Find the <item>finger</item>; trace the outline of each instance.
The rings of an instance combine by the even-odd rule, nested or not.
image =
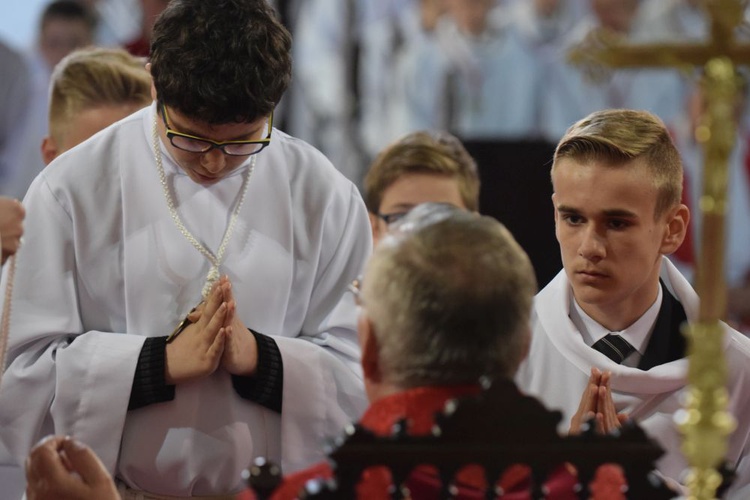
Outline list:
[[[605,427],[604,416],[602,413],[596,413],[595,419],[596,425],[595,423],[597,433],[600,434],[606,434],[607,432]]]
[[[224,327],[230,328],[233,323],[235,319],[236,313],[236,304],[234,300],[230,300],[232,301],[227,301],[227,313],[224,322]]]
[[[609,433],[615,429],[616,427],[615,423],[616,417],[611,399],[608,400],[608,392],[605,386],[599,386],[598,406],[597,409],[598,414],[602,415],[602,425],[603,423],[602,432],[605,433]]]
[[[621,426],[625,424],[629,421],[630,418],[628,414],[624,413],[619,413],[621,414],[617,414],[617,418],[620,425]]]
[[[205,305],[200,319],[204,324],[209,322],[211,318],[215,315],[223,302],[223,294],[221,288],[215,285],[205,301]]]
[[[57,448],[57,442],[52,446],[38,446],[32,451],[26,461],[26,471],[28,487],[33,492],[43,498],[49,493],[59,488],[68,491],[73,491],[83,488],[83,483],[69,472],[64,463]]]
[[[204,312],[206,305],[205,301],[201,301],[188,313],[187,317],[191,323],[196,323],[201,318]]]
[[[592,367],[591,370],[591,375],[590,379],[592,383],[599,385],[601,382],[602,373],[600,369],[596,367]]]
[[[217,360],[221,357],[223,353],[226,340],[226,332],[224,328],[221,328],[215,338],[212,344],[208,349],[207,354],[210,359]]]
[[[218,309],[211,317],[208,323],[202,333],[203,336],[208,342],[213,343],[223,327],[227,311],[227,305],[224,301],[218,308]]]
[[[72,439],[66,439],[62,445],[64,451],[74,471],[78,473],[85,484],[92,485],[100,484],[111,480],[111,476],[94,452],[88,447],[79,441]]]

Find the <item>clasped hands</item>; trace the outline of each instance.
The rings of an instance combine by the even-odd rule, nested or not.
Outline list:
[[[165,378],[167,384],[174,385],[193,380],[205,378],[221,367],[233,375],[248,376],[254,374],[257,366],[257,346],[254,336],[245,326],[236,313],[236,305],[230,281],[225,275],[214,285],[208,297],[187,316],[191,322],[175,339],[166,345],[165,366]]]
[[[596,367],[592,367],[590,376],[585,390],[582,395],[578,410],[571,420],[569,434],[576,435],[581,433],[584,424],[593,419],[595,423],[596,432],[600,434],[609,434],[620,428],[628,419],[627,414],[618,414],[614,404],[610,385],[611,377],[611,372],[603,372]]]
[[[119,500],[120,496],[112,479],[105,467],[93,451],[83,444],[69,437],[57,436],[47,436],[34,447],[28,457],[25,465],[27,482],[26,495],[27,500],[84,500],[88,499],[107,500]]]

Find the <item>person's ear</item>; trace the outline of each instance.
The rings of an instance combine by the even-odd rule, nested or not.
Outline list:
[[[58,148],[54,139],[50,136],[45,136],[42,141],[41,147],[41,151],[43,159],[45,165],[49,165],[58,155]]]
[[[690,215],[688,207],[684,204],[680,204],[671,210],[666,214],[666,223],[664,231],[664,235],[660,251],[664,255],[668,255],[673,253],[680,247],[684,240],[686,235],[690,219]]]
[[[361,363],[365,380],[373,382],[381,382],[382,378],[382,374],[379,361],[379,346],[374,331],[374,325],[368,316],[361,312],[358,319],[358,329],[361,352]]]

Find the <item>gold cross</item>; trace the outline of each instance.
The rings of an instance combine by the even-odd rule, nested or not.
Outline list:
[[[596,32],[569,53],[570,61],[593,71],[605,66],[612,68],[672,67],[677,69],[704,68],[702,85],[707,99],[708,108],[696,135],[704,145],[704,183],[700,206],[702,214],[702,230],[696,288],[701,300],[698,321],[684,329],[689,341],[688,400],[686,409],[676,418],[684,435],[683,450],[692,468],[687,484],[690,490],[690,499],[713,499],[722,477],[716,470],[725,458],[727,447],[727,437],[735,428],[735,421],[727,411],[727,368],[723,353],[723,328],[719,320],[725,316],[727,303],[724,275],[725,223],[727,206],[728,162],[734,144],[736,129],[734,110],[739,84],[734,66],[750,64],[750,45],[735,38],[735,32],[742,22],[748,0],[702,0],[710,25],[710,37],[704,42],[627,45],[611,35]]]

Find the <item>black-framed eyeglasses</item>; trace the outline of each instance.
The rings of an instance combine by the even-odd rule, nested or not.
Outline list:
[[[243,141],[228,141],[218,142],[205,138],[183,133],[176,131],[170,127],[166,107],[162,102],[161,106],[162,116],[166,130],[166,136],[174,147],[192,153],[206,153],[214,149],[219,149],[225,154],[231,156],[250,156],[258,153],[270,144],[273,124],[273,111],[270,115],[268,121],[267,135],[264,139]]]
[[[402,211],[404,212],[382,213],[376,213],[376,216],[385,222],[385,224],[389,226],[394,223],[401,219],[408,214],[408,211]]]

